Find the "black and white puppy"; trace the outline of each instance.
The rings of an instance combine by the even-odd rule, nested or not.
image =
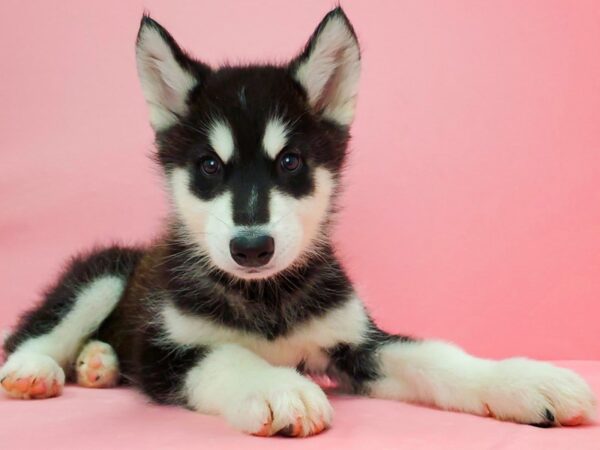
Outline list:
[[[330,228],[355,109],[360,69],[360,51],[353,28],[340,7],[325,16],[301,53],[287,65],[257,65],[213,68],[188,56],[158,23],[144,16],[137,40],[137,67],[156,137],[157,159],[165,174],[172,211],[162,238],[144,248],[111,247],[75,258],[38,307],[26,313],[4,344],[8,358],[0,373],[2,387],[11,397],[44,398],[60,394],[67,374],[72,372],[81,385],[106,388],[122,380],[131,382],[157,402],[179,404],[200,412],[223,415],[235,428],[251,434],[304,436],[318,433],[332,425],[332,409],[322,389],[303,374],[328,374],[347,391],[376,397],[422,403],[510,421],[543,426],[574,425],[591,421],[595,412],[595,397],[581,377],[568,370],[521,358],[498,361],[476,358],[445,342],[414,339],[381,331],[373,322],[331,248]]]

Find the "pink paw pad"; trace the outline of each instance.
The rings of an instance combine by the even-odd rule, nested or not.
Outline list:
[[[96,388],[103,388],[112,387],[117,384],[119,376],[118,360],[114,351],[110,345],[100,341],[90,341],[84,347],[77,358],[75,367],[78,384],[85,387]]]
[[[14,375],[8,375],[1,380],[2,386],[9,396],[16,398],[29,399],[39,399],[57,396],[62,392],[62,384],[51,377],[22,377],[18,378]]]

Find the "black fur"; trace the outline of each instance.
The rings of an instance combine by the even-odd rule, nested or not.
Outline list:
[[[41,303],[23,315],[16,327],[16,331],[9,336],[4,344],[4,350],[6,354],[13,352],[17,346],[27,339],[49,333],[73,307],[78,291],[94,280],[104,275],[117,275],[124,278],[128,278],[142,254],[142,250],[137,249],[115,246],[102,250],[94,251],[74,257],[67,266],[63,274],[53,286],[49,288],[45,294]]]
[[[382,377],[377,355],[379,349],[384,345],[395,342],[406,342],[404,343],[416,342],[413,338],[406,336],[394,335],[381,330],[373,323],[371,322],[369,331],[365,337],[365,341],[359,345],[353,345],[345,343],[341,343],[328,351],[331,359],[331,370],[334,377],[338,378],[350,388],[354,392],[358,394],[363,394],[368,393],[368,383],[376,380]]]
[[[219,324],[258,334],[270,340],[286,335],[295,327],[313,317],[318,317],[339,306],[348,299],[352,291],[350,282],[334,256],[331,248],[322,249],[320,253],[295,269],[286,271],[278,276],[276,280],[265,280],[249,281],[237,279],[226,273],[218,270],[213,270],[203,276],[199,276],[194,266],[186,266],[184,261],[189,261],[189,252],[182,243],[170,242],[169,247],[169,256],[165,259],[164,268],[168,275],[167,280],[168,290],[173,293],[173,301],[182,311],[205,318]]]
[[[197,364],[209,351],[208,347],[196,346],[192,347],[178,346],[170,346],[159,342],[155,339],[161,335],[161,330],[157,327],[152,326],[145,330],[143,342],[140,353],[139,360],[135,366],[135,373],[131,375],[136,381],[139,387],[156,402],[166,404],[186,404],[186,399],[181,396],[181,386],[187,372]]]

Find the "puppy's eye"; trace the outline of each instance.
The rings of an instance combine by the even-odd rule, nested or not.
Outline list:
[[[285,171],[290,172],[294,172],[298,170],[302,167],[302,160],[301,156],[297,153],[292,151],[282,153],[279,159],[279,163],[281,168]]]
[[[200,159],[200,165],[202,172],[207,175],[212,176],[218,173],[221,168],[221,164],[219,160],[212,156],[206,156]]]

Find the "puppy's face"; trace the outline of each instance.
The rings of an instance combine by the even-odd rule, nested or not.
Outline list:
[[[211,264],[237,277],[246,279],[267,278],[293,265],[318,249],[325,236],[329,214],[346,151],[348,128],[353,118],[360,67],[359,49],[353,30],[340,8],[327,15],[314,33],[302,54],[284,66],[259,66],[211,68],[187,56],[164,29],[146,16],[142,21],[137,43],[137,62],[143,90],[150,109],[151,124],[156,132],[159,159],[167,175],[173,206],[184,233],[209,260]]]

